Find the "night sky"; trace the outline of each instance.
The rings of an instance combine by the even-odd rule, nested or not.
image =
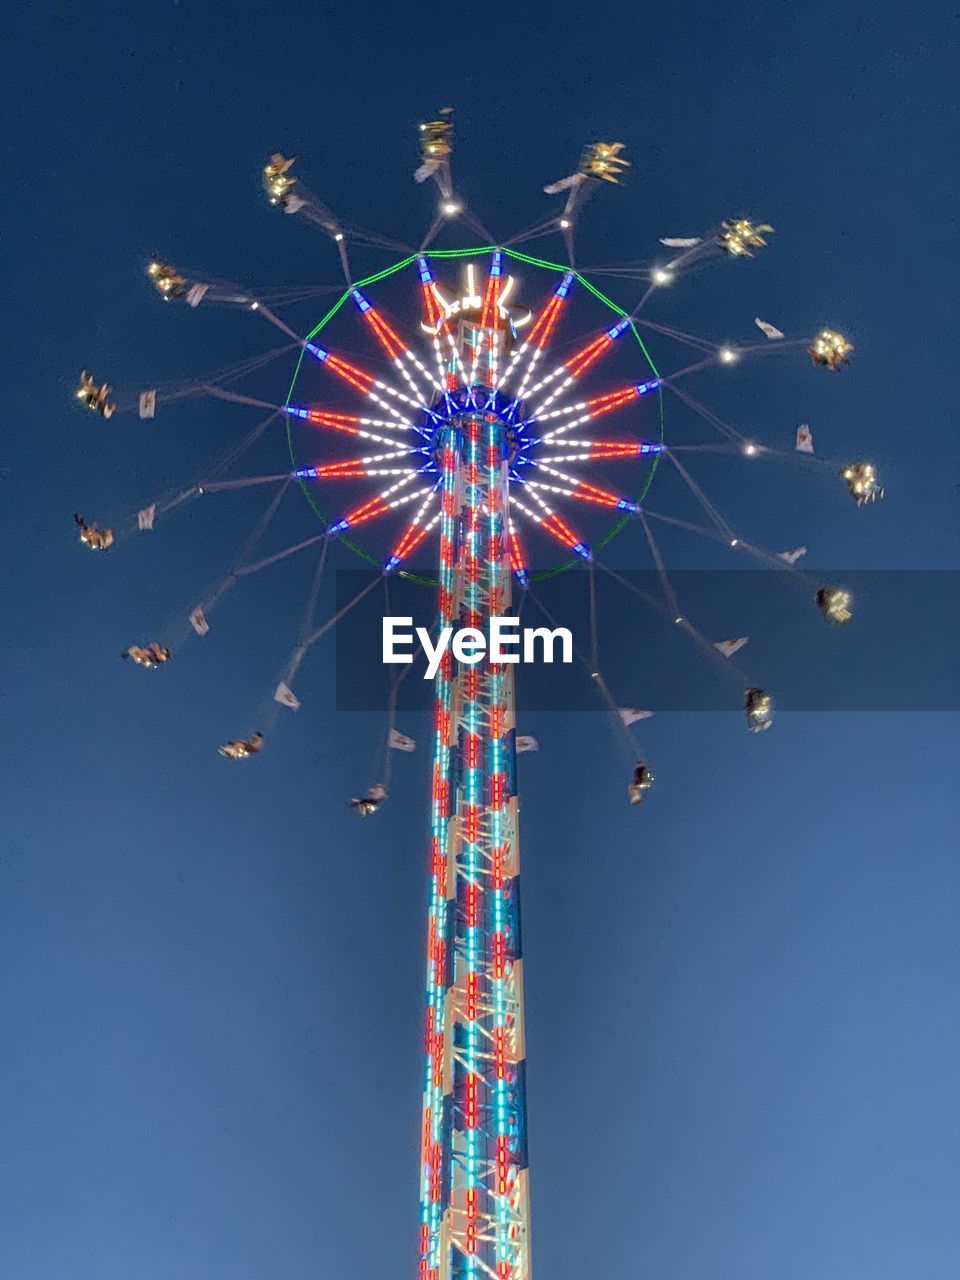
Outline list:
[[[155,252],[199,274],[266,287],[339,282],[330,242],[262,199],[258,173],[270,151],[300,152],[304,180],[345,217],[418,244],[436,197],[413,183],[416,122],[449,102],[457,108],[457,185],[495,236],[507,236],[550,210],[541,185],[569,171],[588,137],[624,139],[634,166],[629,185],[588,205],[578,240],[583,264],[654,258],[659,236],[697,233],[742,210],[777,227],[763,256],[677,283],[657,317],[717,340],[753,341],[756,313],[801,336],[832,323],[857,343],[852,369],[835,379],[795,356],[709,375],[697,394],[744,430],[787,449],[801,420],[830,457],[870,455],[888,487],[884,504],[858,512],[835,479],[708,456],[696,472],[734,526],[772,550],[807,543],[813,569],[957,569],[957,15],[952,4],[583,6],[216,5],[170,1],[18,10],[6,18],[4,166],[5,424],[0,449],[4,544],[0,902],[0,1272],[12,1280],[291,1280],[412,1276],[416,1249],[428,752],[397,758],[389,806],[361,827],[344,801],[372,780],[384,716],[336,712],[334,643],[317,646],[296,681],[304,709],[285,717],[260,760],[234,767],[216,756],[217,743],[252,730],[293,642],[312,574],[311,551],[239,586],[165,672],[143,673],[117,657],[186,612],[224,570],[268,501],[265,490],[210,496],[98,558],[76,545],[73,511],[110,523],[180,485],[257,422],[257,411],[197,399],[104,423],[71,403],[81,365],[129,389],[188,381],[278,345],[278,334],[246,313],[161,306],[142,273]],[[639,812],[625,803],[629,761],[601,714],[531,713],[520,725],[542,748],[521,761],[533,1257],[540,1278],[645,1277],[678,1280],[954,1280],[959,1255],[958,714],[784,712],[770,735],[746,735],[735,693],[728,712],[659,714],[644,730],[658,786]],[[605,617],[600,642],[609,655],[634,654],[635,684],[617,696],[639,706],[659,674],[644,664],[644,635]],[[316,516],[291,493],[270,530],[268,551],[317,531]],[[716,548],[678,533],[661,541],[671,565],[730,568]],[[282,402],[292,365],[279,360],[249,382],[256,395]],[[284,441],[274,433],[236,474],[285,468]],[[641,532],[628,530],[610,555],[622,568],[650,567]],[[924,661],[929,638],[916,627],[896,659],[905,672]],[[739,633],[720,602],[703,626],[714,637]],[[667,438],[681,439],[691,422],[668,400]],[[668,511],[682,493],[667,476],[654,504]],[[745,655],[762,682],[765,646],[758,635]],[[613,280],[610,292],[631,306],[640,286]],[[426,743],[426,720],[413,715],[401,727]],[[824,634],[815,661],[848,641]],[[810,607],[797,596],[773,630]],[[334,607],[331,574],[319,616]]]

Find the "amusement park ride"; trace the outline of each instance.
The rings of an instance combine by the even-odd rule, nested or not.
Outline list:
[[[318,226],[335,245],[346,279],[340,298],[306,337],[279,318],[270,299],[225,285],[198,281],[159,260],[148,271],[161,297],[193,307],[216,301],[251,309],[286,334],[297,356],[297,373],[283,405],[241,394],[227,386],[254,365],[185,390],[269,409],[265,423],[285,422],[295,469],[251,480],[224,480],[216,470],[178,496],[138,511],[135,528],[150,531],[157,516],[197,494],[257,483],[299,483],[324,519],[323,532],[263,561],[241,563],[190,615],[190,628],[202,636],[216,601],[236,579],[318,542],[322,561],[336,540],[358,549],[354,531],[378,521],[392,533],[379,560],[382,575],[404,573],[434,538],[438,624],[488,631],[491,618],[511,615],[514,588],[526,592],[535,578],[525,547],[560,546],[565,564],[592,563],[611,529],[589,542],[573,509],[589,523],[606,512],[616,530],[638,520],[651,540],[644,503],[653,472],[664,456],[689,475],[663,439],[663,397],[688,370],[661,376],[640,337],[640,310],[654,291],[696,260],[751,257],[773,228],[734,217],[709,236],[665,239],[674,260],[634,274],[647,282],[642,299],[629,314],[603,295],[574,265],[573,236],[583,204],[604,183],[616,184],[627,166],[622,143],[592,143],[575,173],[546,189],[568,194],[562,211],[504,244],[494,244],[452,188],[452,121],[447,111],[421,127],[419,181],[436,180],[440,207],[423,244],[377,275],[354,281],[347,252],[353,242],[388,248],[393,242],[343,223],[293,176],[294,159],[272,156],[262,175],[269,202]],[[448,650],[433,682],[426,1012],[420,1167],[419,1280],[529,1280],[532,1275],[522,953],[518,907],[519,863],[514,665],[459,662]],[[841,335],[826,329],[809,344],[788,342],[774,326],[758,320],[765,342],[779,341],[783,350],[805,346],[816,364],[839,371],[852,348]],[[406,329],[389,318],[374,295],[382,280],[414,277],[422,312]],[[562,360],[550,359],[550,345],[576,295],[590,304],[596,322]],[[353,309],[372,346],[366,365],[340,354],[326,334]],[[337,621],[306,628],[277,689],[277,705],[300,706],[289,686],[309,648]],[[857,460],[841,468],[848,491],[860,506],[882,495],[871,465]],[[630,497],[577,475],[585,462],[630,467]],[[430,251],[438,229],[455,220],[483,236],[482,248]],[[525,255],[515,246],[536,236],[561,233],[569,261],[562,265]],[[851,617],[849,593],[820,583],[814,599],[829,623],[843,624]],[[107,419],[115,411],[110,388],[84,372],[77,394],[83,405]],[[141,668],[164,668],[186,634],[125,651]],[[743,681],[748,728],[768,729],[773,715],[770,695]],[[629,371],[617,385],[586,390],[592,376],[625,347]],[[271,734],[226,742],[220,753],[234,761],[254,758]],[[82,542],[103,551],[125,533],[86,524],[78,515]],[[638,748],[630,801],[642,800],[653,778]],[[642,425],[594,438],[587,424],[607,415]],[[386,776],[354,808],[370,817],[387,797]],[[167,394],[154,388],[137,399],[141,418],[151,419]],[[319,446],[351,441],[360,453],[316,461]],[[708,346],[705,363],[726,363],[750,351]],[[763,557],[796,575],[799,549]],[[347,488],[373,480],[378,492],[347,502]],[[736,436],[732,448],[755,453],[761,447]],[[813,452],[809,430],[796,445],[801,454]],[[729,660],[741,641],[715,645]],[[322,488],[343,504],[334,518]],[[713,533],[737,547],[722,520]],[[537,297],[537,280],[546,274],[550,286]],[[524,271],[523,302],[514,272]]]

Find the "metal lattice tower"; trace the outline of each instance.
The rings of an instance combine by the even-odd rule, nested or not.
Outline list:
[[[528,1280],[531,1275],[519,877],[513,665],[458,662],[449,650],[436,679],[426,1037],[427,1058],[422,1123],[420,1280],[466,1280],[487,1275],[498,1280]],[[510,614],[511,574],[508,487],[512,443],[510,429],[481,389],[496,387],[498,363],[508,339],[498,307],[499,261],[495,258],[478,321],[461,323],[449,368],[449,387],[456,387],[456,369],[472,371],[462,411],[451,414],[438,442],[442,489],[438,614],[442,626],[475,627],[487,636],[490,617]]]

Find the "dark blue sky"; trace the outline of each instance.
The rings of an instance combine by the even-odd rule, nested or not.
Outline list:
[[[231,594],[210,632],[156,677],[127,669],[116,654],[183,610],[221,570],[266,499],[244,493],[211,499],[100,560],[76,547],[71,512],[113,519],[184,481],[252,420],[201,401],[163,411],[154,427],[84,418],[69,402],[81,364],[131,387],[200,374],[273,345],[272,332],[241,315],[162,309],[141,278],[145,257],[160,251],[201,273],[263,285],[337,281],[330,247],[262,202],[257,172],[271,149],[301,152],[303,175],[346,217],[415,239],[431,199],[410,181],[414,122],[446,101],[457,106],[459,185],[495,234],[507,234],[543,213],[542,182],[563,173],[588,135],[623,137],[635,164],[631,187],[589,207],[581,240],[582,262],[647,258],[660,235],[696,231],[739,209],[769,218],[778,233],[759,262],[679,286],[660,314],[690,331],[743,340],[757,312],[800,334],[834,322],[857,342],[854,368],[835,380],[788,361],[701,389],[706,400],[762,438],[782,439],[804,419],[835,453],[870,451],[888,483],[884,506],[858,513],[832,485],[796,476],[770,486],[736,462],[713,462],[700,474],[744,535],[773,548],[806,541],[816,566],[957,569],[957,15],[950,4],[584,6],[224,5],[183,2],[26,9],[7,19],[5,431],[0,446],[6,534],[0,930],[0,1236],[4,1274],[20,1280],[294,1280],[412,1274],[416,1225],[427,756],[399,759],[390,808],[360,828],[342,802],[369,777],[380,720],[334,712],[333,646],[315,650],[297,684],[305,705],[247,771],[224,764],[214,745],[249,728],[292,641],[311,567],[296,559]],[[646,735],[659,786],[641,813],[626,807],[621,749],[599,716],[531,716],[542,752],[522,760],[525,930],[535,1265],[541,1277],[654,1276],[669,1280],[953,1280],[960,1251],[958,1061],[957,716],[786,714],[764,739],[751,739],[731,713],[657,717]],[[636,650],[637,684],[622,700],[644,701],[643,637],[604,627],[604,645]],[[675,564],[713,568],[711,548],[665,538]],[[290,500],[275,539],[313,528],[307,508]],[[640,538],[616,551],[623,566],[647,566]],[[287,370],[271,369],[257,389],[280,398]],[[922,635],[903,666],[924,662]]]

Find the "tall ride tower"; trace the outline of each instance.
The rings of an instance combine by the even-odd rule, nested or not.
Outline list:
[[[449,649],[436,681],[428,943],[426,1063],[422,1124],[420,1280],[531,1280],[516,775],[513,664],[458,662]],[[495,251],[483,298],[465,298],[457,331],[444,321],[448,378],[435,449],[441,480],[440,551],[438,609],[440,626],[472,627],[488,636],[491,617],[510,615],[512,578],[509,473],[515,446],[516,404],[505,405],[495,389],[511,330],[500,305],[500,253]]]

